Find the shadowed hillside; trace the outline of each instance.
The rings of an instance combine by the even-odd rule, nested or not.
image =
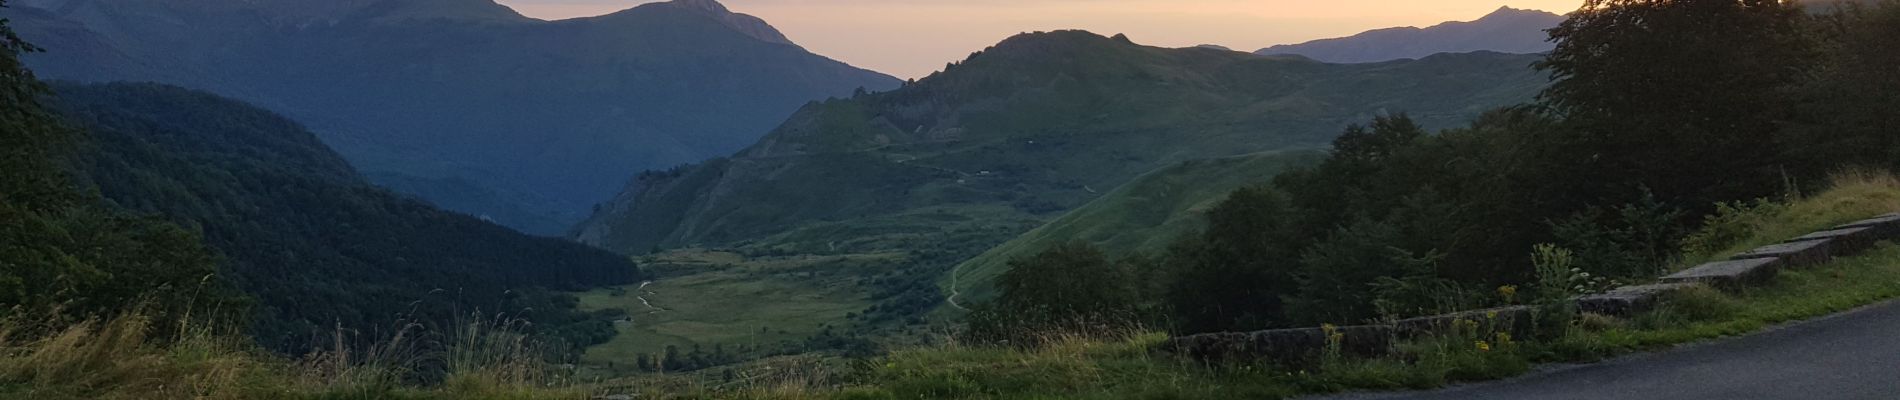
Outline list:
[[[25,58],[44,78],[84,81],[154,81],[205,90],[255,103],[304,123],[377,183],[418,195],[444,207],[486,217],[525,231],[553,235],[566,229],[638,171],[698,161],[744,148],[807,101],[898,86],[897,79],[810,54],[757,18],[731,12],[713,0],[694,0],[649,4],[609,15],[560,21],[531,20],[489,0],[389,0],[309,1],[33,0],[5,11],[24,36],[49,50]]]
[[[640,275],[633,264],[612,254],[555,239],[530,237],[465,215],[452,213],[370,186],[333,152],[297,124],[269,112],[201,92],[150,84],[58,85],[58,110],[71,125],[88,130],[90,139],[75,156],[84,183],[95,186],[111,204],[134,212],[162,216],[200,232],[208,245],[223,256],[219,274],[256,300],[251,334],[275,349],[301,353],[339,327],[368,331],[395,329],[408,322],[439,323],[468,312],[506,313],[542,324],[541,331],[581,344],[604,340],[613,333],[602,321],[590,324],[573,311],[573,299],[541,289],[574,290],[636,281]]]

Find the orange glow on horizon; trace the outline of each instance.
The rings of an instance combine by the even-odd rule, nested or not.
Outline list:
[[[1339,0],[1324,2],[1305,0],[722,0],[731,9],[763,18],[799,44],[816,53],[856,65],[905,78],[922,77],[1008,36],[1023,32],[1081,28],[1105,35],[1124,33],[1141,44],[1172,47],[1214,44],[1244,52],[1275,45],[1351,35],[1365,30],[1399,26],[1427,26],[1446,21],[1474,20],[1502,6],[1565,13],[1581,7],[1583,0]],[[640,0],[498,0],[528,16],[550,20],[606,14],[652,1]]]

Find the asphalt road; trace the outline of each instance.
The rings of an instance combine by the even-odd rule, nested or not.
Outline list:
[[[1553,399],[1679,400],[1780,399],[1819,400],[1852,399],[1900,400],[1900,302],[1889,302],[1819,319],[1788,325],[1754,335],[1681,347],[1663,352],[1635,355],[1595,364],[1556,367],[1514,379],[1452,387],[1436,391],[1332,396],[1325,399],[1349,400],[1396,399],[1416,400]]]

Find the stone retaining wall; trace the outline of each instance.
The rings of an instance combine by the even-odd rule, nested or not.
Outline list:
[[[1659,283],[1622,287],[1607,292],[1574,299],[1578,312],[1623,316],[1654,309],[1669,293],[1700,285],[1732,290],[1769,283],[1781,269],[1810,267],[1868,250],[1878,241],[1900,239],[1900,212],[1843,225],[1741,253],[1729,259],[1707,263],[1662,278]],[[1250,332],[1211,333],[1172,338],[1160,346],[1164,350],[1206,361],[1271,360],[1297,362],[1315,357],[1329,345],[1329,337],[1336,337],[1344,354],[1375,356],[1389,353],[1395,340],[1452,331],[1462,324],[1482,324],[1485,329],[1523,333],[1533,328],[1535,310],[1529,306],[1512,306],[1407,319],[1388,324],[1325,328],[1286,329]]]
[[[1394,329],[1388,325],[1363,325],[1336,327],[1286,329],[1246,332],[1213,333],[1174,338],[1163,344],[1163,350],[1205,361],[1215,362],[1228,361],[1275,360],[1294,363],[1315,359],[1335,340],[1339,343],[1341,354],[1368,357],[1386,355],[1395,341]]]

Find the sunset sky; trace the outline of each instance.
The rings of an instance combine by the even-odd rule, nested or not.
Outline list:
[[[905,78],[920,77],[1018,32],[1080,28],[1107,35],[1123,32],[1140,44],[1175,47],[1216,44],[1247,52],[1272,45],[1348,35],[1370,29],[1399,26],[1427,26],[1445,21],[1476,19],[1504,5],[1563,13],[1579,8],[1581,0],[1009,0],[721,0],[735,11],[759,16],[811,51],[856,65]],[[529,16],[546,20],[605,14],[651,1],[633,0],[499,0]]]

